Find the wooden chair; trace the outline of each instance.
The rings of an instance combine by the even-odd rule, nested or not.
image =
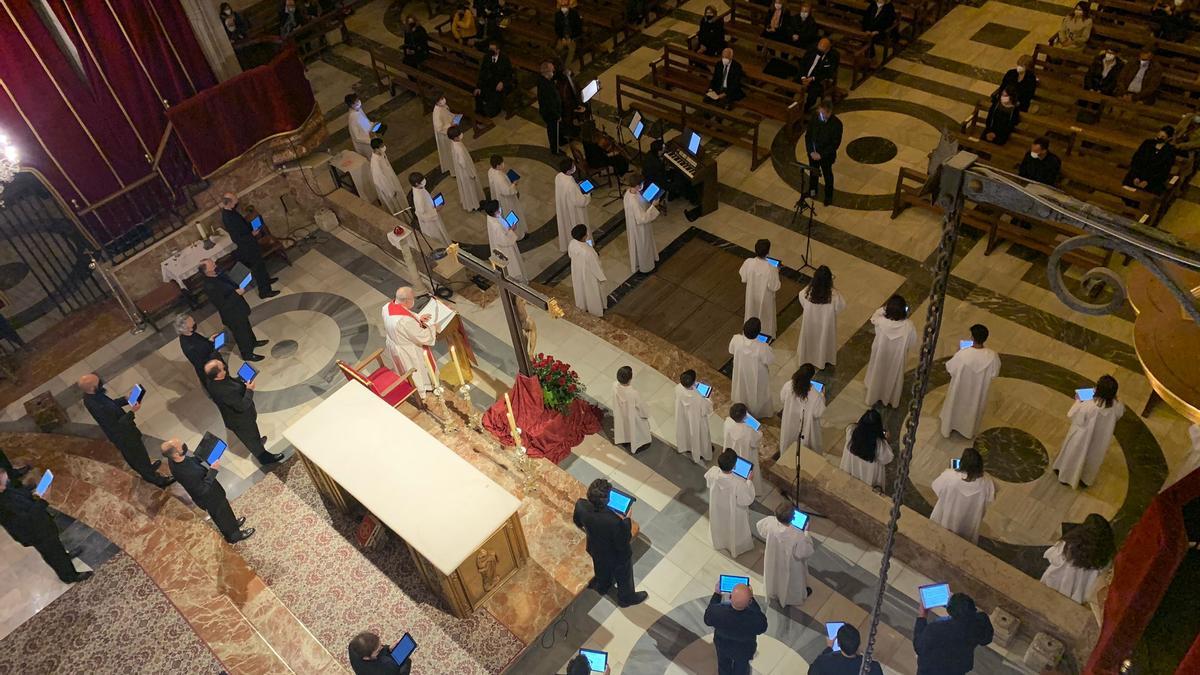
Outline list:
[[[356,381],[369,389],[394,408],[398,407],[418,392],[413,377],[415,370],[411,369],[402,375],[398,374],[384,363],[382,356],[383,349],[381,347],[353,367],[340,359],[336,362],[347,380]],[[424,409],[424,405],[419,395],[412,402],[419,408]],[[369,372],[365,370],[373,363],[377,364],[375,368]]]

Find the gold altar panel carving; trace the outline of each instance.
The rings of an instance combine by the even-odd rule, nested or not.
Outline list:
[[[444,576],[412,547],[407,547],[414,562],[428,586],[438,592],[448,606],[451,613],[460,618],[468,616],[489,599],[492,593],[504,585],[527,561],[529,554],[518,516],[516,513],[449,576]]]

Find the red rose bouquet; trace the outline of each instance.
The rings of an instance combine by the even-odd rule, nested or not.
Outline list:
[[[565,363],[542,353],[538,353],[533,360],[533,374],[537,378],[542,389],[545,407],[565,414],[571,403],[584,388],[579,379],[578,374]]]

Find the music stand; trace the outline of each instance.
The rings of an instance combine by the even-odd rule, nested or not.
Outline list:
[[[811,269],[815,272],[817,267],[810,262],[811,254],[811,242],[813,221],[815,214],[815,200],[817,188],[817,181],[813,179],[813,173],[817,167],[796,160],[794,164],[802,169],[802,183],[798,199],[795,205],[791,222],[791,227],[795,229],[800,219],[807,213],[805,228],[806,243],[802,258],[802,264],[797,270]]]
[[[453,290],[447,286],[441,285],[433,274],[432,268],[429,262],[430,258],[439,259],[446,257],[446,249],[438,249],[433,246],[421,229],[413,207],[408,207],[392,215],[396,217],[400,217],[407,213],[406,222],[413,231],[414,236],[420,257],[423,261],[431,292],[435,296],[442,299],[448,299],[453,296]],[[429,256],[424,252],[427,245],[430,250]]]

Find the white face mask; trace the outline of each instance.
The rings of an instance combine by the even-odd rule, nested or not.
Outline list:
[[[827,120],[827,115],[822,111],[818,111],[818,115],[819,119],[823,122]]]
[[[419,183],[418,186],[419,188],[424,189],[426,186],[426,180],[422,179]]]
[[[568,12],[569,9],[570,8],[565,6],[560,8],[560,11],[565,14]]]
[[[782,8],[782,6],[780,3],[776,3],[774,6],[775,9],[778,10]]]
[[[1145,59],[1141,59],[1143,60],[1140,60],[1140,65],[1144,67],[1148,65],[1150,61]]]
[[[360,111],[362,108],[362,102],[360,101],[356,101],[352,106],[353,110]]]
[[[1111,63],[1115,61],[1116,57],[1114,54],[1105,54],[1103,58],[1106,63]]]
[[[1182,6],[1183,2],[1183,0],[1174,0],[1174,4],[1177,8],[1178,7]]]
[[[1024,66],[1019,65],[1015,67],[1015,69],[1018,74],[1022,74],[1026,71]]]
[[[386,154],[387,148],[387,146],[381,146],[379,149],[380,154]]]
[[[723,65],[727,66],[731,63],[731,59],[726,58],[722,58],[722,61]]]
[[[1039,154],[1031,150],[1028,155],[1033,159],[1038,159],[1040,158]]]
[[[1077,18],[1082,18],[1084,13],[1080,10],[1076,10],[1073,15]]]
[[[1000,102],[1005,105],[1009,105],[1011,100],[1009,96],[1001,96],[1000,98]]]
[[[1200,115],[1194,115],[1192,119],[1192,122],[1196,124],[1200,124]]]
[[[802,20],[807,19],[809,15],[809,12],[805,11],[800,11],[799,15]]]

